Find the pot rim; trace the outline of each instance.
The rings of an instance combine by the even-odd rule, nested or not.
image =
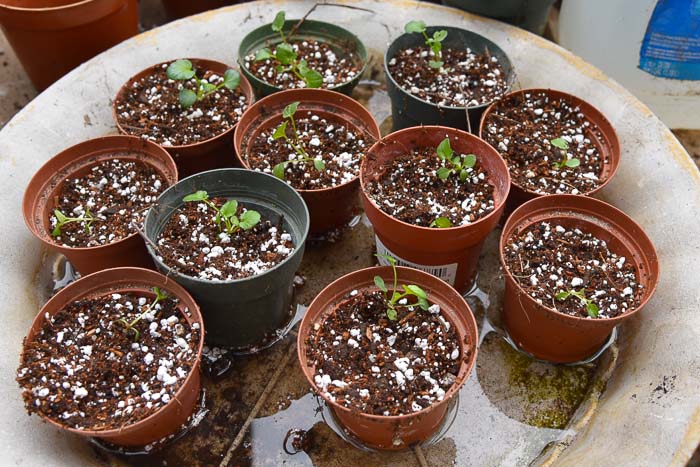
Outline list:
[[[45,321],[45,315],[43,311],[49,303],[60,302],[67,295],[71,295],[74,289],[78,290],[85,279],[120,272],[124,280],[132,280],[146,283],[150,282],[156,286],[167,288],[169,292],[174,293],[181,304],[188,299],[194,304],[194,308],[188,307],[192,318],[192,323],[197,322],[200,326],[199,342],[196,348],[196,356],[192,368],[178,390],[166,404],[145,418],[122,427],[105,430],[92,430],[70,427],[39,412],[36,413],[41,419],[61,429],[83,436],[93,436],[103,438],[118,435],[127,429],[132,429],[138,425],[144,424],[160,414],[168,407],[179,402],[178,398],[188,386],[195,372],[199,372],[205,338],[205,328],[203,318],[196,302],[186,290],[176,282],[168,280],[168,277],[149,269],[134,267],[121,267],[101,270],[84,276],[60,290],[43,305],[33,321],[29,333],[33,329],[35,324]],[[60,311],[67,305],[86,296],[94,295],[94,290],[79,292],[76,297],[65,304],[58,310]],[[23,342],[20,357],[20,363],[24,361],[28,333]],[[148,276],[163,278],[167,286],[160,284],[154,279],[143,277]],[[102,284],[103,289],[116,281],[112,280]],[[139,279],[128,279],[135,275],[139,275]],[[178,308],[181,316],[187,318],[185,314]],[[133,290],[142,290],[134,286]],[[105,295],[101,292],[98,296]]]
[[[369,201],[374,208],[383,216],[397,222],[401,225],[417,229],[427,232],[452,232],[462,229],[470,228],[490,220],[495,216],[500,217],[502,213],[501,209],[505,204],[510,193],[510,188],[512,183],[507,165],[499,153],[498,158],[504,165],[507,182],[503,197],[498,204],[494,202],[494,209],[485,216],[480,218],[476,221],[468,224],[439,229],[411,224],[403,221],[383,211],[366,191],[366,187],[362,175],[366,166],[367,154],[371,153],[375,147],[385,144],[384,141],[389,139],[398,134],[412,132],[431,130],[452,133],[458,132],[468,139],[475,138],[482,141],[487,145],[493,149],[490,145],[477,136],[463,130],[437,125],[422,125],[418,127],[411,127],[399,130],[389,134],[377,141],[370,147],[362,161],[360,169],[360,177],[361,191],[364,198]]]
[[[608,166],[611,170],[605,179],[596,187],[588,191],[582,192],[577,196],[589,196],[599,191],[609,183],[617,172],[621,155],[619,139],[616,131],[614,127],[600,110],[588,102],[579,97],[561,90],[550,88],[528,88],[508,92],[501,96],[496,100],[489,104],[482,115],[479,126],[479,137],[483,137],[486,119],[498,106],[503,101],[511,97],[527,93],[543,93],[553,97],[556,96],[560,98],[564,97],[569,99],[577,105],[582,103],[590,107],[592,112],[582,110],[587,120],[594,124],[603,135],[610,140],[610,155],[608,163],[603,163],[603,166]],[[538,197],[556,195],[556,193],[539,193],[523,187],[511,178],[512,185],[526,193],[534,197]],[[606,132],[590,118],[591,114],[609,124],[611,132]],[[510,173],[510,166],[506,163]],[[601,145],[596,145],[599,150]]]
[[[505,279],[516,286],[519,297],[525,297],[526,301],[558,317],[578,323],[619,323],[634,315],[644,308],[653,295],[658,285],[658,278],[660,274],[660,265],[656,248],[639,224],[625,213],[608,203],[591,197],[566,194],[557,194],[544,197],[537,197],[524,203],[514,211],[504,225],[499,240],[499,258]],[[537,303],[535,299],[529,295],[515,279],[506,264],[504,256],[505,243],[510,239],[505,237],[507,232],[512,231],[524,224],[534,224],[526,218],[515,222],[516,215],[528,208],[533,204],[541,203],[544,198],[555,205],[542,207],[537,212],[541,218],[536,222],[541,222],[547,218],[561,215],[571,218],[590,221],[574,209],[559,205],[571,199],[589,204],[591,216],[607,222],[608,217],[597,212],[597,208],[603,207],[613,210],[617,217],[621,218],[638,229],[640,239],[652,246],[648,256],[641,247],[637,249],[638,255],[656,264],[656,273],[650,277],[649,284],[645,289],[645,293],[639,305],[632,310],[611,318],[588,318],[570,315],[559,311],[544,304]],[[615,232],[605,229],[614,237],[619,237]]]
[[[118,117],[117,103],[121,96],[123,96],[131,83],[138,78],[145,77],[153,69],[162,65],[171,63],[180,59],[185,59],[190,61],[195,65],[199,63],[208,68],[206,71],[216,71],[211,69],[214,66],[224,69],[232,69],[238,72],[240,77],[239,87],[242,93],[246,97],[247,105],[246,110],[252,106],[255,101],[254,93],[250,84],[245,76],[241,71],[222,62],[210,59],[186,57],[181,57],[168,60],[151,65],[132,75],[118,90],[112,103],[112,115],[118,130],[120,134],[134,136],[123,128]],[[212,142],[216,140],[230,135],[238,125],[238,121],[233,125],[224,131],[204,140],[184,145],[180,145],[164,146],[154,141],[147,140],[162,147],[167,151],[180,151],[198,147]]]
[[[76,8],[89,3],[95,3],[99,0],[77,0],[69,4],[51,7],[37,7],[33,8],[29,7],[21,7],[9,5],[5,3],[0,3],[0,8],[3,9],[20,12],[51,12],[55,11],[68,10],[72,8]]]
[[[71,247],[60,244],[43,235],[36,229],[32,219],[34,212],[34,202],[43,192],[31,193],[27,190],[40,175],[45,165],[60,157],[66,152],[78,146],[100,140],[105,141],[123,139],[137,141],[145,144],[166,155],[173,172],[173,180],[167,178],[166,174],[162,173],[153,164],[148,164],[163,176],[169,186],[164,191],[177,184],[179,175],[176,164],[164,148],[156,143],[133,136],[124,134],[102,136],[79,142],[62,150],[47,161],[36,171],[25,188],[22,202],[24,222],[27,227],[34,236],[49,248],[65,251],[86,252],[93,252],[99,249],[120,245],[140,235],[138,231],[132,233],[116,241],[101,245],[89,247]],[[57,178],[58,173],[52,173],[41,185],[46,186],[52,179]],[[91,167],[103,161],[98,161],[78,168],[81,170],[87,167]],[[151,154],[147,152],[128,149],[126,150],[134,153]],[[104,152],[122,150],[114,147],[114,149],[105,149]],[[71,171],[63,178],[69,178],[76,171]],[[30,210],[24,208],[28,203],[32,205]],[[59,182],[56,187],[61,186],[64,182]],[[147,161],[140,161],[147,164]],[[66,165],[70,165],[69,161]]]
[[[265,173],[239,168],[221,168],[197,173],[183,179],[162,192],[158,199],[153,206],[159,202],[160,198],[170,190],[193,177],[204,174],[221,171],[231,171],[251,173],[272,178],[278,182],[283,184],[290,190],[294,191],[304,209],[306,222],[306,226],[301,235],[298,242],[295,246],[294,251],[280,262],[271,268],[266,270],[259,274],[237,279],[225,280],[207,280],[181,273],[163,262],[158,256],[157,252],[153,250],[150,237],[146,243],[146,247],[151,257],[156,264],[161,266],[168,271],[167,277],[182,278],[201,284],[228,285],[251,281],[275,272],[297,255],[300,250],[303,251],[308,236],[310,223],[310,218],[308,208],[298,192],[290,186],[273,176]],[[176,209],[184,204],[180,199],[180,203],[173,209]],[[151,212],[150,209],[147,218]]]
[[[351,414],[356,414],[371,421],[392,422],[398,422],[421,415],[433,410],[438,406],[449,402],[459,391],[466,382],[475,366],[478,353],[478,327],[472,311],[465,299],[453,288],[439,279],[422,271],[402,266],[396,266],[397,276],[403,271],[410,271],[430,281],[441,281],[444,289],[446,293],[453,294],[459,298],[460,305],[464,304],[464,319],[472,323],[475,333],[468,345],[464,345],[463,349],[469,349],[471,353],[466,363],[462,365],[464,376],[453,383],[441,401],[437,401],[419,411],[406,414],[385,416],[366,413],[343,406],[327,397],[317,386],[313,380],[311,372],[307,370],[312,367],[302,365],[302,371],[313,391],[335,410],[339,410]],[[301,323],[297,337],[297,353],[300,361],[306,346],[304,341],[309,334],[301,332],[309,316],[308,311],[313,308],[322,292],[334,288],[348,276],[368,274],[372,271],[390,271],[392,266],[372,266],[351,272],[336,279],[325,287],[311,302]],[[461,312],[454,308],[449,315],[445,312],[445,318],[452,318],[452,316]],[[458,335],[458,342],[464,343],[466,335]],[[317,318],[322,318],[324,314],[328,314],[324,308]],[[361,288],[365,290],[378,289],[372,286]],[[453,318],[448,320],[453,322]]]
[[[297,93],[306,94],[319,93],[326,94],[340,98],[349,99],[360,106],[359,102],[348,96],[332,89],[304,88],[298,89],[290,89],[279,91],[264,97],[253,104],[246,111],[258,106],[263,108],[270,101],[277,99],[280,100],[288,94]],[[338,189],[357,182],[360,177],[360,169],[356,175],[347,181],[332,187],[324,187],[316,189],[304,189],[296,188],[289,184],[288,185],[301,194],[324,194],[331,190]],[[374,143],[365,151],[360,161],[360,167],[366,155],[376,143],[382,139],[380,128],[373,116],[367,111],[374,125],[370,128],[363,129],[375,138]],[[260,171],[251,168],[249,163],[243,157],[237,147],[236,152],[236,157],[247,170]],[[334,102],[329,102],[329,107],[340,108],[345,108],[344,106],[338,105]],[[340,113],[335,116],[340,120],[350,123]],[[239,128],[236,124],[236,130],[234,134],[234,146],[239,146],[235,143]],[[305,101],[301,100],[298,108],[303,110]],[[250,133],[256,132],[262,126],[256,126]]]

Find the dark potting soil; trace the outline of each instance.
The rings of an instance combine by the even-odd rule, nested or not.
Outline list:
[[[598,307],[598,318],[612,318],[631,311],[639,306],[644,288],[639,284],[636,269],[626,258],[610,251],[606,242],[589,233],[546,222],[542,222],[526,229],[510,238],[505,247],[505,260],[508,269],[520,286],[539,303],[571,316],[589,317],[585,301],[572,295],[563,300],[556,298],[557,293],[583,290],[585,297]]]
[[[129,154],[114,154],[115,158],[98,163],[84,176],[66,179],[55,199],[55,208],[68,217],[85,219],[64,224],[60,229],[60,235],[52,237],[57,243],[71,247],[92,247],[109,244],[127,237],[137,231],[134,225],[141,225],[149,208],[167,186],[164,178],[152,166],[136,161],[118,158]],[[58,220],[53,213],[50,217],[50,232],[56,228]],[[94,218],[88,229],[89,217]]]
[[[404,158],[395,159],[390,166],[386,167],[377,179],[370,180],[367,186],[368,194],[381,210],[401,221],[420,226],[427,227],[440,216],[449,218],[452,226],[465,225],[476,221],[490,213],[495,207],[493,194],[494,188],[488,181],[488,173],[481,167],[478,154],[476,164],[469,170],[469,177],[462,182],[457,174],[452,174],[445,180],[438,178],[437,171],[446,164],[437,156],[435,148],[425,147],[413,151]]]
[[[286,164],[285,181],[296,189],[318,189],[338,186],[348,182],[358,176],[361,159],[364,155],[366,148],[373,143],[373,139],[367,140],[368,135],[363,135],[353,126],[344,121],[327,116],[322,116],[307,111],[303,117],[295,119],[300,141],[310,158],[324,160],[325,168],[319,171],[315,169],[313,162],[293,163]],[[245,156],[252,169],[271,174],[275,165],[288,160],[300,159],[304,157],[297,154],[289,143],[282,138],[275,140],[271,137],[277,127],[270,127],[262,131],[250,142]],[[291,125],[287,125],[287,137],[293,140],[294,134]]]
[[[391,75],[401,88],[421,99],[441,106],[464,107],[475,107],[490,103],[507,92],[508,88],[505,72],[494,56],[476,53],[469,49],[464,50],[449,48],[442,49],[443,68],[439,69],[429,67],[429,61],[434,59],[433,51],[424,46],[408,49],[402,49],[389,61],[388,68]]]
[[[122,95],[117,96],[116,107],[116,117],[120,125],[128,134],[141,137],[166,147],[195,144],[215,137],[235,126],[248,105],[240,86],[233,91],[223,87],[214,93],[196,102],[188,109],[181,108],[179,101],[179,93],[183,86],[196,92],[196,81],[192,79],[186,82],[170,80],[166,75],[167,64],[153,66],[153,72],[138,80]],[[223,81],[223,76],[210,71],[197,69],[197,76],[216,86]]]
[[[117,320],[124,318],[129,323],[146,311],[154,300],[153,294],[137,293],[114,294],[72,302],[48,320],[33,341],[26,343],[17,376],[28,412],[42,414],[55,421],[73,428],[100,431],[120,428],[140,421],[166,405],[177,393],[196,361],[200,332],[200,323],[188,324],[175,299],[168,298],[156,304],[134,327],[139,333],[138,337]]]
[[[202,202],[188,202],[176,210],[166,224],[157,241],[159,258],[168,266],[186,275],[208,280],[219,281],[238,279],[253,276],[272,268],[290,255],[295,248],[290,234],[283,229],[281,221],[274,226],[268,219],[261,218],[260,222],[251,229],[247,230],[240,229],[232,233],[221,233],[215,221],[216,212]],[[219,209],[227,200],[224,198],[216,198],[212,200]],[[238,217],[246,210],[244,205],[238,204]]]
[[[438,305],[432,305],[428,311],[409,305],[399,308],[397,321],[390,321],[386,316],[387,303],[383,294],[377,291],[355,290],[321,323],[316,323],[307,340],[309,365],[315,367],[314,381],[317,387],[338,404],[370,414],[389,416],[408,414],[419,411],[443,399],[447,391],[453,386],[461,365],[469,356],[460,350],[459,338],[450,322],[446,320]],[[469,349],[466,341],[463,348]]]
[[[320,88],[331,88],[339,86],[353,80],[361,70],[360,58],[351,51],[345,49],[340,57],[328,44],[314,40],[289,41],[297,55],[299,60],[306,60],[309,68],[323,75],[323,83]],[[271,85],[282,89],[299,88],[306,88],[306,83],[292,72],[278,72],[276,67],[280,65],[275,59],[268,59],[256,61],[254,52],[245,57],[245,67],[254,75]],[[275,47],[271,47],[271,52],[275,52]]]
[[[602,138],[600,131],[576,106],[565,100],[550,97],[545,93],[530,93],[518,96],[512,96],[499,102],[485,120],[484,139],[501,153],[508,165],[513,182],[524,189],[540,194],[582,194],[592,191],[602,183],[601,176],[604,164],[608,163],[595,141]],[[552,145],[550,141],[557,138],[562,138],[568,142],[567,158],[580,160],[580,166],[558,168],[554,164],[563,160],[562,150]]]

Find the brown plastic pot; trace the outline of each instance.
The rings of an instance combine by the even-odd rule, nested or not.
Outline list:
[[[300,104],[297,113],[310,111],[322,117],[344,121],[357,132],[376,141],[381,137],[379,127],[370,112],[354,99],[335,91],[316,89],[296,89],[277,92],[258,101],[244,113],[234,133],[234,141],[236,156],[243,167],[250,168],[247,158],[247,150],[250,142],[255,140],[261,131],[277,127],[282,122],[282,111],[289,104],[299,100]],[[313,190],[297,189],[308,207],[311,219],[310,233],[324,232],[343,225],[351,219],[358,205],[359,177],[335,187]]]
[[[25,222],[31,233],[47,247],[64,255],[81,275],[85,275],[104,269],[125,266],[132,266],[154,268],[153,263],[148,254],[144,242],[137,233],[115,242],[95,247],[72,248],[56,243],[51,236],[50,218],[55,206],[55,199],[63,183],[67,179],[85,175],[98,163],[115,158],[138,161],[150,165],[161,175],[168,186],[175,184],[178,178],[178,172],[174,162],[167,152],[158,145],[136,137],[115,135],[88,140],[64,150],[45,163],[34,175],[25,191],[22,205]]]
[[[505,291],[502,315],[506,331],[516,345],[536,358],[558,363],[571,363],[581,361],[595,354],[605,343],[615,327],[640,312],[654,293],[659,275],[659,263],[654,245],[639,225],[621,211],[606,203],[592,198],[574,195],[548,195],[531,200],[514,211],[505,224],[500,239],[500,257],[505,279]],[[611,250],[627,258],[628,263],[634,264],[639,277],[639,282],[644,288],[644,295],[638,308],[614,318],[593,319],[570,316],[538,303],[519,286],[505,264],[504,249],[507,242],[512,236],[542,221],[569,228],[578,228],[606,241]]]
[[[388,283],[393,283],[393,274],[390,266],[363,269],[350,273],[336,280],[320,292],[312,302],[306,312],[299,329],[297,347],[300,366],[313,390],[324,399],[342,425],[355,437],[372,448],[390,450],[400,450],[427,439],[439,429],[446,416],[450,400],[455,396],[468,377],[476,361],[478,336],[476,321],[465,299],[451,287],[436,277],[418,270],[402,267],[397,267],[399,283],[416,284],[425,290],[431,302],[439,305],[446,318],[455,329],[459,337],[461,356],[469,352],[468,358],[463,360],[454,384],[447,392],[443,400],[418,412],[397,416],[381,416],[362,413],[345,407],[326,397],[314,382],[314,368],[310,366],[307,356],[307,339],[316,323],[323,325],[326,318],[340,302],[346,299],[350,291],[360,289],[377,289],[373,281],[374,275],[379,275]]]
[[[442,271],[441,276],[462,293],[467,292],[473,283],[483,242],[487,236],[495,227],[499,219],[510,188],[510,178],[506,164],[495,149],[479,138],[464,131],[440,126],[424,126],[404,129],[388,135],[371,147],[361,165],[362,205],[375,230],[378,252],[390,254],[398,260],[399,264],[432,271],[437,274],[438,269]],[[494,210],[486,216],[471,224],[449,228],[429,228],[410,224],[399,220],[382,211],[367,194],[367,184],[381,175],[385,167],[394,160],[406,156],[413,148],[428,147],[436,148],[445,137],[449,137],[453,151],[463,154],[475,154],[487,173],[487,179],[494,187]]]
[[[175,282],[156,272],[138,268],[116,268],[102,271],[86,276],[62,289],[45,304],[35,319],[24,342],[31,342],[41,329],[48,316],[53,316],[74,301],[117,292],[132,292],[153,296],[153,287],[158,287],[180,300],[180,310],[187,308],[190,314],[183,314],[189,324],[199,323],[201,332],[197,348],[197,357],[192,369],[173,399],[159,410],[141,421],[115,429],[95,431],[72,428],[41,414],[42,419],[59,428],[86,437],[95,437],[120,446],[142,446],[152,443],[178,431],[195,409],[200,391],[200,363],[204,341],[204,324],[197,304],[185,290]],[[20,360],[24,361],[24,348]]]
[[[235,160],[232,156],[234,150],[230,140],[236,126],[236,125],[212,138],[192,144],[185,145],[164,147],[176,162],[181,178],[197,173],[214,169],[232,167]],[[130,131],[121,125],[118,115],[117,107],[124,98],[125,94],[131,90],[133,83],[152,73],[154,69],[173,61],[168,61],[151,66],[143,70],[132,77],[120,88],[113,102],[113,116],[120,133],[131,135]],[[204,71],[211,71],[223,76],[226,70],[233,68],[223,63],[212,60],[189,58],[200,75]],[[241,73],[240,88],[247,100],[248,107],[254,102],[253,89]],[[133,136],[141,136],[137,134]]]
[[[101,52],[138,33],[137,0],[0,0],[0,26],[35,87],[40,91],[47,87],[72,69]]]
[[[590,104],[575,96],[564,92],[550,89],[537,89],[525,89],[509,93],[489,106],[484,112],[480,122],[479,137],[484,138],[486,122],[495,110],[504,106],[513,99],[521,98],[525,93],[547,93],[552,99],[564,100],[573,106],[579,107],[584,116],[596,127],[587,129],[586,135],[597,147],[606,163],[604,163],[600,178],[601,184],[594,189],[580,195],[591,196],[600,190],[612,179],[619,165],[621,152],[620,145],[615,129],[603,114]],[[546,195],[536,193],[518,185],[515,181],[511,180],[512,185],[505,212],[509,213],[528,200]],[[601,131],[599,136],[593,132],[596,128]]]
[[[167,16],[171,20],[185,17],[211,10],[220,8],[229,5],[240,3],[240,1],[232,0],[161,0]]]

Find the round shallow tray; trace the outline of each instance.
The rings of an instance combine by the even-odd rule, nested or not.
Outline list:
[[[673,135],[641,102],[598,70],[550,42],[513,27],[429,3],[390,0],[347,2],[371,9],[376,13],[328,7],[317,8],[312,18],[337,23],[357,34],[366,44],[371,56],[368,76],[381,83],[381,57],[389,42],[400,34],[407,20],[422,19],[429,24],[456,26],[472,30],[494,41],[509,54],[519,78],[515,87],[551,87],[578,95],[599,108],[618,130],[623,156],[617,176],[598,196],[628,213],[643,226],[658,248],[662,273],[657,293],[645,311],[620,330],[617,341],[596,362],[573,367],[558,367],[535,362],[511,349],[499,335],[497,318],[501,283],[497,268],[495,232],[486,243],[477,290],[468,298],[477,315],[483,337],[477,367],[462,390],[452,428],[437,442],[400,453],[374,453],[354,448],[325,423],[295,361],[294,332],[271,349],[251,357],[234,357],[225,376],[204,379],[207,398],[197,426],[158,454],[147,457],[115,457],[27,416],[14,377],[23,337],[61,272],[60,261],[44,252],[23,225],[20,204],[23,191],[33,173],[54,153],[88,138],[115,133],[110,103],[120,85],[136,72],[154,63],[183,56],[200,56],[235,64],[237,45],[245,33],[271,20],[278,9],[285,9],[289,18],[299,18],[314,2],[258,2],[234,6],[177,21],[130,39],[79,67],[38,96],[0,132],[0,184],[4,191],[0,206],[4,229],[0,297],[3,303],[3,336],[0,340],[0,380],[3,463],[52,466],[123,464],[166,465],[381,465],[525,465],[529,462],[562,465],[684,465],[700,439],[700,317],[698,305],[700,250],[696,245],[700,224],[700,173]],[[296,296],[300,304],[307,303],[325,285],[342,274],[371,264],[374,235],[361,219],[336,242],[309,246],[301,271],[307,280]],[[381,88],[367,82],[355,92],[381,122],[390,115],[389,99]],[[293,455],[282,449],[290,429],[302,429],[301,452]]]

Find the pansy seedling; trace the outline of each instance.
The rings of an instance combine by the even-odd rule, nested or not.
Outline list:
[[[191,61],[186,59],[180,59],[171,63],[166,70],[166,74],[169,79],[177,81],[187,81],[194,79],[196,84],[194,90],[184,87],[180,90],[179,97],[179,103],[182,108],[186,109],[222,88],[233,90],[237,88],[240,82],[240,76],[237,70],[227,69],[224,74],[223,81],[216,85],[198,77]]]
[[[311,163],[317,171],[321,171],[325,169],[325,163],[322,159],[310,157],[303,144],[299,136],[294,116],[300,102],[293,102],[285,107],[282,114],[283,120],[281,124],[274,130],[272,137],[276,140],[282,138],[293,148],[298,157],[293,159],[276,164],[273,168],[273,175],[280,179],[284,179],[286,167],[290,164]],[[287,129],[291,127],[292,138],[287,137]]]
[[[201,202],[205,204],[216,212],[214,220],[218,227],[220,232],[229,234],[233,234],[239,230],[249,230],[259,223],[261,218],[260,214],[256,211],[252,210],[247,210],[238,215],[239,208],[237,200],[229,200],[219,208],[209,199],[207,191],[199,190],[184,197],[182,202]]]
[[[454,156],[454,151],[451,147],[449,138],[446,138],[441,141],[436,150],[438,156],[445,165],[437,170],[437,174],[440,179],[444,180],[453,174],[458,174],[460,181],[465,181],[469,176],[477,160],[476,156],[472,154]]]
[[[561,169],[565,167],[574,168],[580,166],[580,160],[576,158],[569,159],[568,156],[567,151],[569,147],[568,143],[565,139],[561,138],[557,138],[550,140],[550,144],[560,150],[562,157],[561,161],[555,162],[554,167],[558,169]]]
[[[70,223],[79,222],[85,222],[85,232],[90,233],[92,225],[96,219],[90,212],[89,208],[87,208],[84,214],[78,217],[69,217],[64,214],[58,209],[54,209],[54,216],[56,219],[56,223],[52,232],[52,237],[58,237],[61,235],[63,226]]]
[[[593,318],[597,318],[599,315],[599,310],[598,306],[585,296],[585,289],[581,288],[581,289],[577,291],[574,289],[567,291],[561,291],[555,295],[557,300],[563,301],[567,299],[571,296],[575,297],[579,299],[581,303],[585,305],[588,315]]]
[[[430,223],[429,227],[434,228],[448,228],[452,227],[452,224],[449,218],[445,217],[439,217],[435,219]]]
[[[433,53],[433,59],[429,60],[429,67],[436,69],[440,69],[444,64],[442,57],[442,43],[449,33],[445,30],[436,30],[431,38],[427,33],[427,27],[425,22],[421,20],[408,21],[404,28],[406,33],[417,33],[422,34],[425,40],[425,44],[430,48]]]
[[[127,332],[132,331],[134,332],[134,340],[138,341],[140,336],[140,332],[135,328],[135,325],[148,314],[152,312],[158,303],[166,299],[167,295],[158,287],[153,287],[153,291],[155,295],[154,299],[149,305],[146,310],[141,313],[134,319],[130,322],[123,318],[120,318],[114,321],[114,323],[118,323],[124,326]]]
[[[394,321],[398,318],[398,309],[403,307],[405,308],[418,306],[420,309],[428,311],[429,306],[428,297],[425,291],[417,285],[402,285],[403,292],[399,292],[396,264],[396,259],[390,255],[376,254],[377,257],[386,259],[391,264],[393,272],[393,287],[391,291],[391,297],[389,297],[389,291],[382,277],[375,275],[373,279],[376,287],[383,292],[387,303],[387,308],[386,313],[389,320]],[[410,296],[415,297],[416,301],[410,304],[402,305],[399,301]]]

